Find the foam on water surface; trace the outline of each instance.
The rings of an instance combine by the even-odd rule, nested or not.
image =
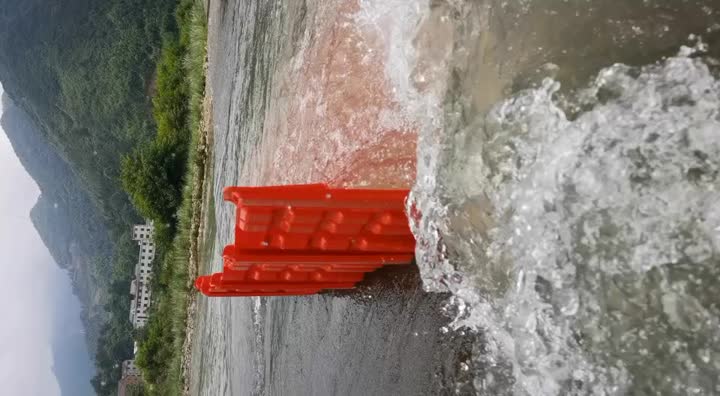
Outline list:
[[[419,241],[418,260],[428,289],[453,292],[454,328],[468,327],[482,333],[485,339],[474,354],[475,386],[479,392],[545,395],[572,394],[621,394],[641,392],[713,394],[718,391],[720,331],[717,298],[720,279],[720,119],[720,84],[703,60],[689,57],[691,50],[684,48],[680,55],[640,69],[617,65],[602,70],[589,87],[570,99],[558,94],[559,84],[547,78],[539,88],[527,90],[497,104],[480,124],[448,137],[442,129],[425,128],[420,139],[418,176],[412,202],[424,215],[414,228]]]
[[[338,0],[323,4],[312,17],[312,29],[308,31],[302,41],[302,49],[293,57],[291,71],[281,70],[282,78],[276,90],[284,100],[276,104],[275,116],[266,125],[266,134],[275,135],[268,147],[273,159],[265,178],[265,182],[278,184],[318,182],[320,181],[342,186],[368,186],[409,187],[413,180],[416,148],[416,133],[412,125],[404,119],[392,94],[390,82],[383,72],[388,52],[387,43],[383,38],[385,27],[393,24],[377,24],[366,19],[366,1]]]

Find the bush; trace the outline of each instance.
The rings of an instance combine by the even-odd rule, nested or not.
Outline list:
[[[123,162],[121,179],[124,187],[130,196],[133,203],[142,215],[154,220],[158,223],[175,225],[174,216],[181,202],[182,188],[187,158],[187,146],[176,143],[157,139],[148,145],[141,148],[132,155],[125,158]]]
[[[188,147],[191,133],[189,120],[190,92],[188,73],[183,62],[187,52],[187,46],[182,44],[181,36],[189,23],[190,14],[178,12],[178,16],[186,15],[185,18],[179,18],[180,32],[168,32],[164,37],[160,60],[157,66],[156,77],[157,91],[153,101],[153,114],[157,127],[155,139],[148,144],[138,147],[131,155],[124,157],[121,168],[121,180],[134,205],[142,215],[160,224],[167,224],[172,231],[177,223],[175,216],[180,205],[188,152]],[[186,7],[183,2],[179,7]]]

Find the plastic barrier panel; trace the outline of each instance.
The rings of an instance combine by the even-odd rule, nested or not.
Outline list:
[[[366,274],[387,265],[408,265],[413,259],[415,244],[405,211],[406,190],[332,189],[323,184],[304,185],[261,187],[230,187],[225,190],[224,199],[236,205],[235,242],[223,251],[223,272],[197,278],[195,287],[207,296],[249,296],[314,294],[323,290],[352,288]]]

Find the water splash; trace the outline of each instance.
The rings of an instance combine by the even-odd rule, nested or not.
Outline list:
[[[484,334],[484,342],[475,349],[475,388],[486,394],[633,394],[637,392],[707,394],[720,393],[720,314],[717,300],[720,290],[720,86],[704,60],[692,57],[693,50],[683,49],[679,55],[657,64],[639,68],[617,65],[604,69],[587,89],[569,98],[558,94],[559,84],[547,78],[539,88],[524,91],[496,105],[478,125],[451,133],[452,128],[425,128],[419,142],[418,178],[411,201],[423,215],[413,228],[419,241],[417,254],[427,289],[453,292],[456,328],[469,327]]]

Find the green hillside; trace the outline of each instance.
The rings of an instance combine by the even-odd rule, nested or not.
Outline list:
[[[150,104],[155,63],[160,51],[163,32],[172,28],[175,2],[165,0],[114,0],[100,1],[78,0],[0,0],[0,80],[9,96],[34,119],[49,141],[77,174],[107,225],[113,232],[126,227],[136,219],[135,212],[118,182],[122,157],[140,144],[155,136]]]

